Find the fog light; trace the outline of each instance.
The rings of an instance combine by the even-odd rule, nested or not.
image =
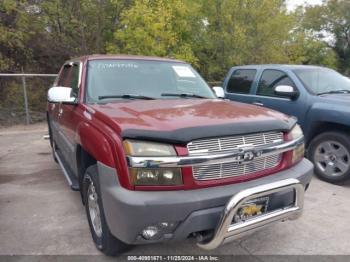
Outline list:
[[[160,238],[161,234],[160,236],[160,231],[158,227],[156,226],[149,226],[143,230],[142,233],[143,238],[145,238],[147,240],[154,240]]]
[[[162,233],[166,234],[167,233],[172,233],[175,229],[178,223],[176,222],[162,222],[158,224],[162,229]]]
[[[147,240],[156,240],[162,237],[163,235],[172,233],[176,228],[178,224],[178,222],[161,222],[154,225],[148,226],[141,232],[142,237]]]

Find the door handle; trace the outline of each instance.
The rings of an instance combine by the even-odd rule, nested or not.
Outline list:
[[[258,106],[263,106],[265,105],[261,102],[256,101],[256,102],[251,103]]]

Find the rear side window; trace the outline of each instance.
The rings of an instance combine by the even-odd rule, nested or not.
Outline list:
[[[257,95],[268,96],[277,96],[274,92],[274,88],[279,85],[287,85],[292,86],[295,90],[295,85],[294,83],[285,72],[284,72],[277,70],[268,69],[263,71],[261,78],[259,82],[257,91]]]
[[[232,93],[239,93],[246,94],[250,93],[250,89],[254,80],[256,74],[256,70],[254,69],[239,69],[234,71],[229,80],[227,88],[227,92]]]

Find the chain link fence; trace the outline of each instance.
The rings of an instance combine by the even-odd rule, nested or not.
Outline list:
[[[29,124],[39,122],[45,120],[46,116],[45,115],[47,96],[47,90],[52,84],[57,74],[8,74],[0,73],[0,126],[7,126],[19,124]]]

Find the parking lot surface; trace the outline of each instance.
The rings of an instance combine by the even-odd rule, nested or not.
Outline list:
[[[23,126],[4,129],[0,129],[0,255],[35,255],[39,254],[54,255],[102,255],[96,249],[92,241],[84,209],[81,203],[79,192],[71,191],[59,167],[52,159],[49,141],[42,138],[47,132],[45,124],[37,124],[27,127]],[[142,246],[138,246],[126,253],[131,255],[142,254],[162,255],[160,254],[190,254],[194,255],[205,254],[217,255],[221,254],[248,255],[302,255],[306,254],[350,255],[350,182],[342,186],[331,185],[314,178],[305,197],[305,207],[303,216],[299,220],[280,223],[262,230],[254,234],[211,251],[203,250],[197,247],[194,240],[188,240],[177,243],[168,243]]]

